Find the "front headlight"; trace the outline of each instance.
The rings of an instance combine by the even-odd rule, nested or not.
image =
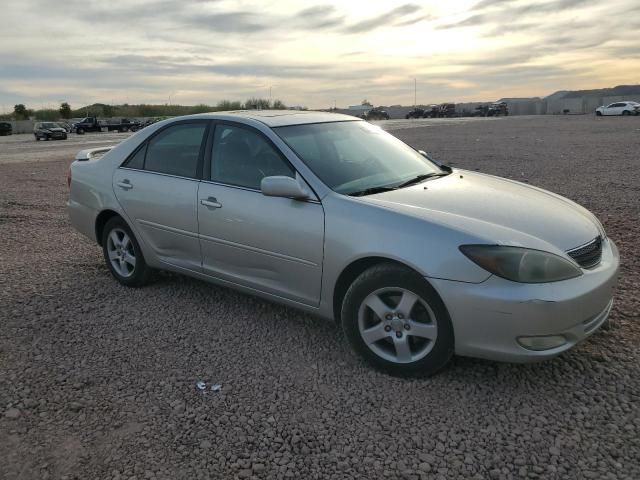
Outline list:
[[[482,268],[497,276],[513,281],[523,283],[541,283],[554,282],[574,278],[582,275],[581,270],[572,262],[559,256],[547,252],[519,247],[492,245],[464,245],[459,247],[461,252],[471,260]]]

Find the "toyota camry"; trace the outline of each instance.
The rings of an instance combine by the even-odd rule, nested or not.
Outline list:
[[[213,113],[170,119],[149,126],[113,148],[80,151],[70,168],[68,213],[75,228],[101,246],[108,269],[116,280],[129,288],[145,285],[153,269],[169,270],[233,288],[305,310],[339,323],[354,350],[372,365],[395,374],[434,374],[455,354],[503,361],[522,362],[546,359],[566,351],[598,329],[609,316],[619,263],[618,250],[593,213],[559,195],[511,180],[445,166],[368,122],[345,115],[314,112],[284,111],[241,111]]]

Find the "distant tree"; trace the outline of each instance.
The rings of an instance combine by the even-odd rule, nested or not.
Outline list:
[[[72,111],[70,106],[68,102],[63,102],[60,107],[59,110],[60,115],[63,119],[67,119],[71,118]]]
[[[218,102],[216,106],[216,110],[224,111],[235,110],[239,110],[243,108],[241,102],[237,101],[221,100],[223,101]]]
[[[207,105],[203,104],[198,104],[192,108],[190,113],[195,114],[202,113],[206,113],[211,111],[211,107]]]
[[[95,105],[101,107],[102,111],[102,115],[99,116],[111,117],[115,116],[115,110],[116,110],[113,106],[104,104],[97,104]]]
[[[28,111],[25,105],[23,104],[18,104],[14,106],[14,114],[17,120],[21,120],[29,118],[28,117]]]
[[[373,106],[372,103],[371,103],[366,99],[364,99],[361,104],[364,106],[371,106],[371,107]]]
[[[245,109],[267,109],[271,108],[271,102],[267,99],[257,98],[253,97],[248,99],[245,103]]]
[[[277,99],[273,102],[272,108],[274,109],[283,110],[287,108],[286,106],[281,100]]]
[[[60,118],[60,114],[59,110],[53,109],[43,109],[32,112],[37,120],[50,121],[56,121]]]

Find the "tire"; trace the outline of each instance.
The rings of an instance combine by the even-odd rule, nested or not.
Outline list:
[[[84,134],[84,129],[80,128],[79,127],[76,131],[77,134],[80,135]]]
[[[628,116],[632,113],[630,111],[626,110],[625,109],[622,113],[623,116]]]
[[[102,240],[103,254],[106,263],[111,273],[119,283],[128,287],[141,287],[148,283],[151,272],[151,268],[147,266],[137,240],[126,222],[120,216],[114,216],[106,224],[103,230]]]
[[[35,135],[35,137],[36,141],[40,141],[41,140],[39,136],[37,135]]]
[[[422,276],[403,266],[385,262],[366,270],[350,286],[344,298],[341,311],[342,327],[349,342],[355,351],[370,364],[378,369],[397,376],[408,376],[412,375],[429,376],[434,374],[447,364],[454,352],[454,332],[447,309],[435,290]],[[413,306],[396,309],[402,303]],[[368,331],[369,341],[365,341],[365,335]]]
[[[602,116],[602,113],[600,111],[596,111],[596,116]]]

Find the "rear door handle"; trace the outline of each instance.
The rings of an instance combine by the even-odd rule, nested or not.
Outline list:
[[[117,182],[117,186],[125,190],[128,190],[134,187],[133,186],[129,181],[130,180],[125,180],[121,182]]]
[[[206,199],[201,199],[200,203],[205,206],[212,208],[221,208],[222,204],[218,202],[216,198],[214,197],[209,197]]]

